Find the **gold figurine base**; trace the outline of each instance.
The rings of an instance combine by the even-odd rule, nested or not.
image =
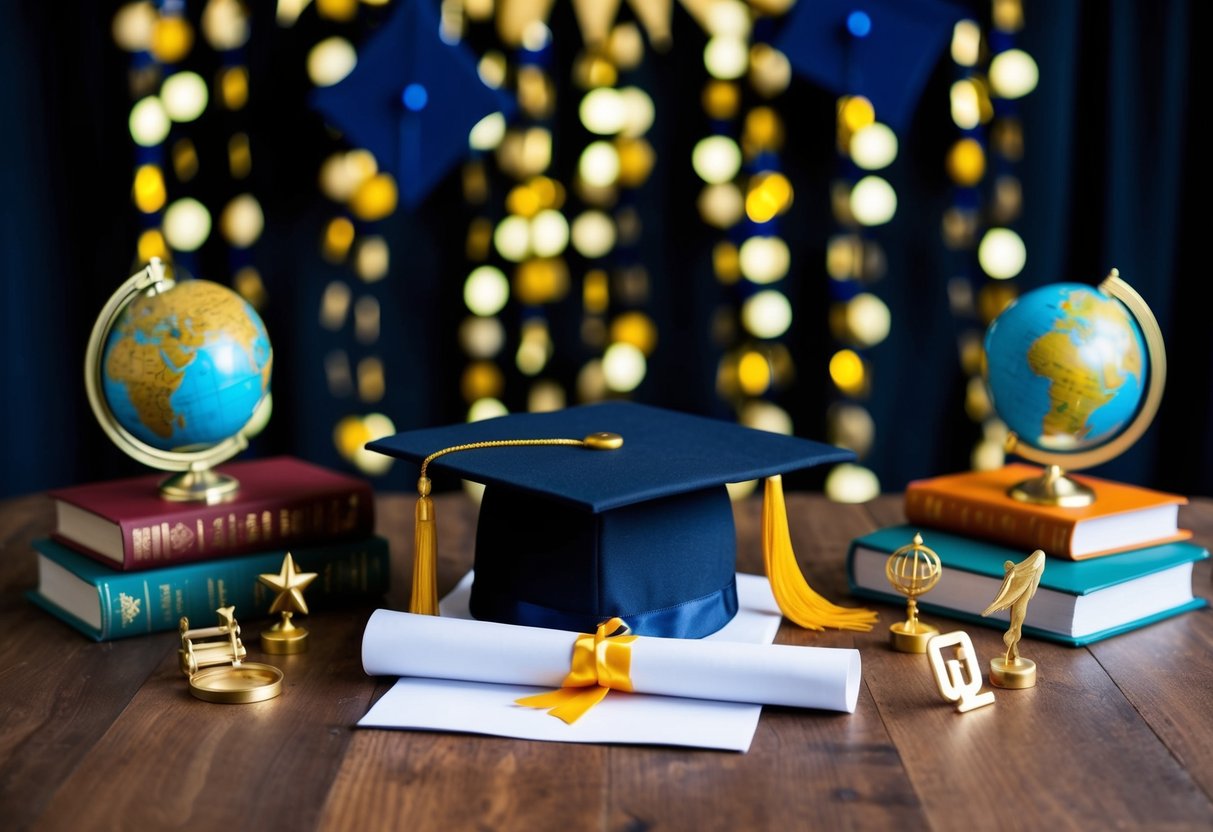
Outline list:
[[[989,680],[991,685],[1006,689],[1026,689],[1036,686],[1036,662],[1021,657],[1009,663],[1002,657],[991,658]]]
[[[271,628],[261,633],[261,650],[267,654],[282,655],[306,652],[308,648],[308,629],[295,626],[291,621],[292,613],[285,610],[281,612],[282,619]]]
[[[939,630],[934,626],[918,621],[911,627],[909,622],[899,622],[890,626],[890,643],[895,651],[906,653],[926,654],[929,640],[938,634]]]

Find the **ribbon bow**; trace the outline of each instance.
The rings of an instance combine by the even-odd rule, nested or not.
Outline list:
[[[574,644],[570,670],[559,689],[546,693],[517,699],[516,704],[528,707],[549,709],[548,713],[569,724],[573,723],[603,699],[611,689],[629,692],[633,690],[630,678],[631,643],[637,639],[620,617],[616,617],[599,624],[594,634],[578,634]]]

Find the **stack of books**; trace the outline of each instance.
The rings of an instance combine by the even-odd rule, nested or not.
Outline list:
[[[848,577],[855,595],[898,603],[904,602],[885,579],[885,561],[894,550],[911,542],[916,530],[939,556],[944,570],[936,587],[918,600],[923,611],[1005,629],[1007,611],[982,618],[980,614],[998,594],[1007,561],[1019,562],[1039,548],[1049,556],[1037,593],[1029,605],[1024,634],[1078,646],[1093,642],[1206,605],[1192,593],[1193,564],[1209,556],[1206,550],[1188,541],[1192,534],[1178,527],[1178,508],[1188,501],[1181,496],[1091,477],[1073,477],[1093,487],[1098,497],[1090,507],[1072,509],[1025,504],[1009,497],[1008,488],[1041,473],[1039,469],[1014,463],[997,470],[947,475],[911,482],[905,493],[905,508],[908,524],[881,529],[852,541],[847,560]]]
[[[363,481],[287,456],[233,463],[219,469],[241,482],[234,499],[215,504],[169,502],[158,495],[159,474],[71,487],[51,492],[57,513],[52,537],[33,541],[38,554],[39,585],[29,593],[30,600],[98,641],[178,628],[182,615],[198,622],[212,622],[217,608],[234,604],[241,619],[266,616],[274,594],[258,581],[258,574],[279,572],[286,552],[291,552],[300,571],[319,574],[306,593],[310,608],[354,597],[379,597],[389,589],[388,541],[374,534],[374,505],[370,485]]]

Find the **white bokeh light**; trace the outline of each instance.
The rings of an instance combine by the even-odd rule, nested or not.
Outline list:
[[[743,324],[750,333],[759,338],[776,338],[784,334],[791,325],[793,314],[791,305],[786,296],[775,290],[765,290],[757,293],[746,300],[742,305],[741,316]]]
[[[148,96],[137,102],[132,108],[129,119],[129,130],[135,143],[144,147],[151,147],[161,144],[167,136],[171,127],[171,122],[162,102],[157,96]]]
[[[632,392],[643,380],[647,370],[647,363],[643,352],[631,344],[619,342],[609,346],[604,353],[602,361],[602,369],[607,387],[616,392]]]
[[[579,215],[572,224],[571,235],[574,248],[584,257],[591,259],[602,257],[612,249],[616,240],[616,233],[614,221],[602,211],[590,210]]]
[[[1034,59],[1028,53],[1018,49],[1011,49],[1000,53],[992,59],[989,69],[989,80],[993,93],[1005,99],[1015,99],[1025,96],[1035,89],[1039,80],[1039,69]]]
[[[468,309],[477,315],[486,317],[497,314],[507,303],[509,296],[509,282],[502,270],[490,265],[482,265],[473,270],[465,281],[464,290],[464,301]]]
[[[620,162],[618,152],[613,144],[605,141],[596,141],[589,144],[582,153],[579,161],[578,172],[584,182],[592,186],[599,187],[608,187],[614,184],[619,174]]]
[[[862,178],[855,184],[850,197],[851,212],[857,222],[867,226],[881,225],[890,221],[896,213],[897,199],[895,191],[889,183],[881,177],[870,175]]]
[[[569,225],[565,217],[560,212],[553,209],[547,209],[539,212],[530,222],[530,245],[535,254],[541,257],[554,257],[563,252],[568,245],[570,233]]]
[[[1026,247],[1021,237],[1014,231],[1004,228],[992,228],[985,233],[978,247],[978,261],[985,273],[994,279],[1011,279],[1022,271],[1026,263]]]
[[[194,121],[204,112],[208,102],[208,88],[201,76],[193,72],[178,72],[165,79],[162,85],[160,97],[167,115],[174,121],[181,123]]]
[[[344,38],[333,36],[320,41],[309,52],[307,58],[307,73],[314,85],[323,87],[335,85],[345,78],[357,65],[357,54],[352,44]]]
[[[731,181],[737,174],[741,167],[742,157],[740,149],[735,140],[726,136],[716,135],[701,139],[694,147],[692,153],[692,165],[697,175],[709,184],[720,184]]]
[[[849,152],[856,165],[865,170],[874,171],[886,167],[895,160],[898,150],[898,141],[895,133],[885,124],[874,122],[855,132],[850,139]]]
[[[583,97],[579,109],[580,120],[587,131],[600,135],[613,135],[619,133],[624,127],[627,114],[622,96],[616,89],[609,87],[600,87],[590,91]]]
[[[200,248],[210,234],[212,223],[210,213],[202,203],[192,198],[182,198],[169,205],[164,214],[163,229],[165,237],[171,247],[179,251],[194,251]]]
[[[739,263],[742,274],[753,283],[766,284],[782,279],[788,272],[790,265],[790,253],[787,243],[779,237],[767,236],[754,236],[744,241],[739,249]]]

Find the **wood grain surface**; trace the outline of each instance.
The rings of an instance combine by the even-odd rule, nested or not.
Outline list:
[[[1082,649],[1025,639],[1021,650],[1039,664],[1040,682],[1030,691],[998,691],[996,705],[961,715],[939,698],[924,657],[899,654],[887,648],[887,628],[904,610],[880,605],[881,622],[872,634],[807,633],[784,622],[778,642],[860,649],[864,682],[854,716],[766,707],[748,754],[653,747],[541,743],[471,735],[357,729],[353,726],[392,681],[367,677],[361,670],[360,635],[374,604],[312,612],[310,652],[295,656],[261,657],[254,634],[269,622],[238,609],[251,660],[267,660],[286,672],[283,696],[243,707],[215,705],[192,699],[177,668],[175,632],[96,644],[30,604],[23,595],[38,582],[31,540],[47,533],[53,520],[49,499],[37,495],[0,502],[0,827],[7,829],[425,830],[872,829],[1212,829],[1213,816],[1213,611],[1203,609]],[[833,504],[816,495],[791,494],[788,500],[794,546],[813,586],[838,601],[846,598],[844,556],[850,539],[903,518],[896,494],[859,507]],[[447,591],[471,563],[476,509],[459,494],[438,499],[440,590]],[[391,539],[394,585],[384,605],[403,608],[411,566],[412,498],[382,494],[377,500],[379,531]],[[759,502],[755,499],[735,506],[741,571],[759,572]],[[1197,499],[1180,514],[1201,544],[1213,545],[1213,500]],[[1002,652],[1000,631],[965,625],[982,657]],[[1197,565],[1193,584],[1201,597],[1213,597],[1209,561]],[[962,627],[939,618],[943,631]]]

